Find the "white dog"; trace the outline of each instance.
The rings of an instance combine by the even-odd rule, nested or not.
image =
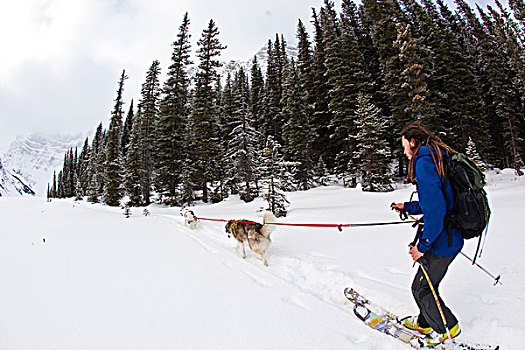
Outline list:
[[[188,209],[189,208],[181,208],[180,212],[181,214],[184,218],[185,222],[185,226],[189,226],[189,228],[193,230],[196,229],[198,220],[196,216],[193,211]]]

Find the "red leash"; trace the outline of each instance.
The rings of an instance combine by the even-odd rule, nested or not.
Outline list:
[[[352,224],[305,224],[283,223],[270,222],[265,224],[274,225],[290,226],[303,227],[321,227],[319,228],[336,227],[341,233],[343,227],[354,227],[369,226],[384,225],[406,223],[411,223],[409,222],[401,222],[379,223]],[[248,223],[256,223],[253,221],[229,220],[205,218],[197,217],[198,220],[216,221],[223,222]]]

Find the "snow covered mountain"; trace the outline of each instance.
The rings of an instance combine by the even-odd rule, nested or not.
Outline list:
[[[27,185],[28,183],[21,174],[13,173],[5,168],[2,163],[2,161],[0,158],[0,196],[7,196],[30,195],[35,195],[34,191],[31,187]]]
[[[221,76],[226,77],[228,73],[231,73],[232,77],[237,70],[241,67],[245,70],[246,73],[250,73],[253,63],[253,57],[245,61],[237,60],[232,60],[228,62],[224,62],[222,67]],[[264,75],[267,69],[268,55],[268,49],[267,45],[258,51],[255,56]],[[286,53],[289,60],[293,59],[297,62],[298,52],[298,48],[291,46],[286,46]]]
[[[83,146],[84,137],[77,135],[50,135],[33,134],[26,136],[19,136],[11,144],[6,154],[2,158],[4,171],[8,179],[9,174],[31,190],[33,195],[46,196],[47,185],[52,179],[53,171],[60,169],[63,164],[64,155],[67,149]],[[22,194],[19,189],[14,192],[11,186],[3,195],[15,195]],[[22,192],[27,193],[23,189]]]
[[[244,69],[245,73],[250,74],[253,63],[253,57],[246,60],[231,60],[227,62],[222,62],[222,66],[219,68],[218,72],[221,77],[222,84],[226,81],[226,77],[230,74],[233,80],[235,74],[241,67]],[[265,74],[267,68],[268,56],[267,45],[259,50],[254,56],[257,57],[257,60],[263,74]],[[298,48],[291,46],[286,46],[286,53],[289,60],[293,59],[297,62],[298,52]],[[198,69],[195,65],[188,69],[188,76],[194,84],[196,74]]]

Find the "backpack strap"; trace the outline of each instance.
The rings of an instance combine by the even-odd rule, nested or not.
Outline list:
[[[446,208],[446,214],[444,218],[444,226],[447,230],[448,234],[448,246],[452,248],[452,235],[453,221],[452,216],[453,218],[453,213],[447,209],[447,202],[446,204],[445,202]],[[446,202],[446,187],[448,180],[448,154],[447,154],[443,157],[444,175],[444,180],[441,184],[441,188],[445,201]]]

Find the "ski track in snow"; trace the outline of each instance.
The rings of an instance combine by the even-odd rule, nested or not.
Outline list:
[[[336,270],[337,266],[328,264],[314,263],[295,257],[278,256],[272,253],[273,244],[270,248],[267,257],[270,266],[265,267],[262,262],[249,248],[247,242],[245,247],[247,256],[244,260],[237,249],[237,242],[232,238],[228,238],[224,231],[222,223],[200,221],[196,229],[192,230],[186,227],[187,232],[186,237],[198,243],[204,250],[216,255],[220,251],[225,251],[239,260],[236,263],[234,259],[223,262],[224,266],[240,271],[254,282],[266,288],[272,287],[272,283],[260,277],[261,272],[276,277],[301,291],[317,298],[333,306],[345,309],[344,300],[341,296],[344,286],[350,285],[355,286],[355,282],[351,275]],[[175,225],[184,227],[184,218],[165,214],[161,216],[171,221]],[[309,252],[307,255],[328,260],[336,260],[337,258],[318,252]],[[304,304],[291,297],[288,301],[304,308]],[[258,273],[251,272],[243,262],[247,263],[251,269],[256,268]],[[379,280],[368,277],[368,279],[379,282]]]

